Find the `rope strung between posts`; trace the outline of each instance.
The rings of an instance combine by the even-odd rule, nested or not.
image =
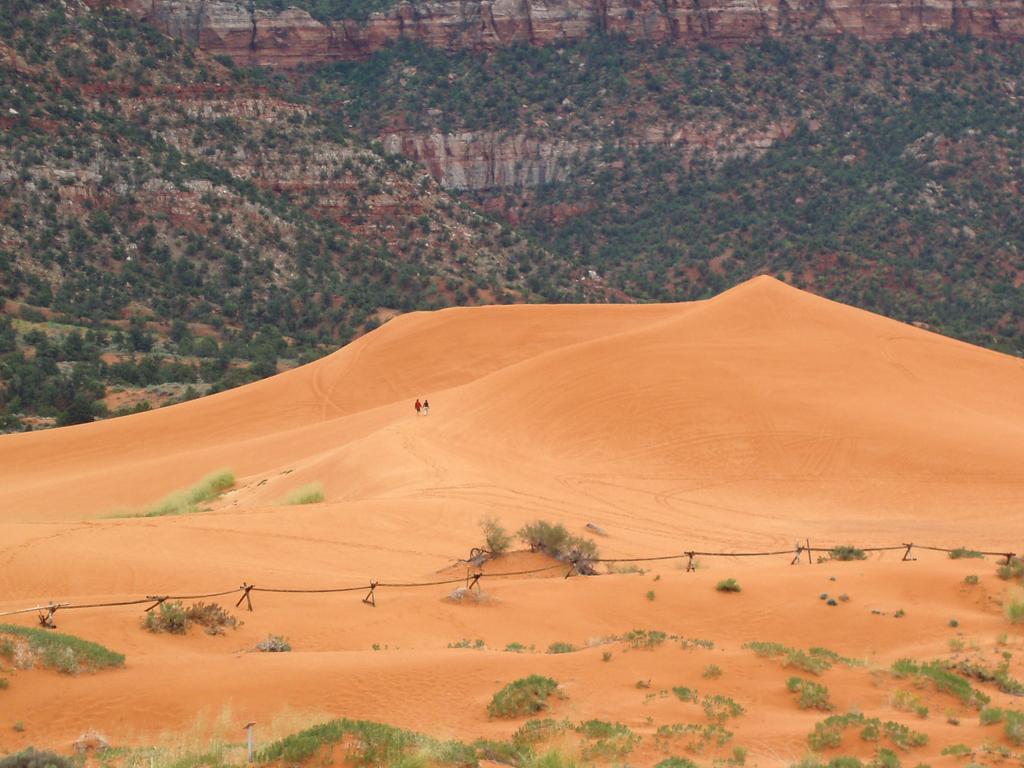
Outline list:
[[[695,571],[694,557],[763,557],[785,555],[794,555],[791,564],[798,564],[805,552],[810,564],[812,552],[829,553],[836,551],[839,547],[811,546],[808,539],[804,544],[797,543],[793,549],[752,552],[715,552],[690,550],[677,554],[653,556],[608,558],[590,557],[574,552],[565,562],[534,569],[489,573],[482,571],[471,572],[464,577],[423,582],[388,582],[374,581],[356,586],[313,588],[260,587],[243,582],[241,586],[231,589],[200,594],[174,595],[151,594],[143,598],[105,602],[79,603],[50,603],[0,612],[1,617],[37,612],[42,626],[53,627],[53,615],[60,610],[69,610],[147,605],[146,612],[151,611],[169,600],[201,600],[241,593],[235,607],[245,603],[248,611],[253,611],[251,592],[285,594],[329,594],[368,591],[362,602],[376,607],[376,588],[393,588],[408,589],[465,583],[467,587],[480,589],[479,580],[508,577],[532,575],[568,567],[565,577],[587,573],[590,566],[599,563],[629,563],[652,562],[687,559],[687,571]],[[849,547],[865,553],[874,552],[903,551],[903,561],[914,561],[912,549],[944,553],[964,552],[981,555],[1003,557],[1007,565],[1017,556],[1015,552],[1002,552],[971,550],[964,547],[948,548],[908,543],[893,546]]]

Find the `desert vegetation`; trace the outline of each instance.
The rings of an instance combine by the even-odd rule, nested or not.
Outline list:
[[[325,500],[323,488],[323,484],[319,481],[306,484],[291,491],[283,498],[280,504],[286,506],[310,504],[323,502]]]
[[[198,511],[202,503],[212,501],[235,484],[235,475],[229,470],[219,470],[208,475],[193,485],[182,490],[173,492],[159,501],[135,511],[125,511],[117,513],[117,517],[157,517],[192,513]]]
[[[0,657],[17,669],[28,669],[37,666],[72,675],[81,672],[92,672],[124,666],[125,657],[96,643],[73,636],[44,629],[29,628],[7,624],[0,624]]]
[[[147,612],[141,624],[147,630],[154,633],[164,633],[185,635],[193,625],[201,626],[205,633],[211,635],[224,635],[227,629],[237,629],[240,623],[231,613],[216,603],[197,602],[186,608],[180,600],[164,600],[157,607]]]
[[[510,682],[494,695],[487,709],[489,716],[500,718],[515,718],[533,714],[549,709],[548,699],[558,691],[558,683],[554,679],[538,675],[531,676]]]

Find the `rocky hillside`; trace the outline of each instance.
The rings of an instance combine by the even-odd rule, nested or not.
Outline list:
[[[1007,40],[1024,38],[1024,4],[1019,0],[992,0],[983,4],[966,0],[768,0],[764,3],[733,0],[474,0],[245,0],[89,0],[94,3],[123,6],[161,30],[214,53],[228,54],[243,63],[284,67],[341,60],[360,60],[398,41],[417,42],[450,51],[491,50],[514,44],[565,44],[598,35],[617,35],[632,41],[689,45],[707,41],[726,44],[744,43],[770,36],[809,36],[827,38],[848,34],[867,40],[882,40],[919,33],[950,32]]]
[[[0,9],[0,85],[5,95],[0,123],[0,281],[5,319],[0,324],[0,416],[9,428],[35,416],[74,421],[124,405],[153,404],[251,379],[334,348],[394,312],[447,305],[531,298],[557,299],[572,281],[567,273],[529,289],[520,262],[545,261],[522,238],[450,198],[423,170],[397,156],[386,156],[291,94],[290,83],[194,50],[117,10],[92,11],[74,3],[17,1]],[[129,390],[172,384],[159,395],[123,396]]]
[[[304,81],[305,93],[351,128],[424,165],[440,182],[480,209],[499,214],[561,260],[572,260],[634,299],[678,300],[705,297],[758,273],[771,272],[818,293],[1017,354],[1024,353],[1024,101],[1024,44],[942,34],[867,43],[851,36],[832,40],[769,39],[739,48],[650,46],[610,37],[556,47],[514,46],[486,54],[447,54],[424,45],[402,44],[376,54],[368,62],[325,65]]]

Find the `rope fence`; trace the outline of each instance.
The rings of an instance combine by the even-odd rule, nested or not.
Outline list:
[[[55,628],[54,615],[60,610],[93,609],[146,605],[145,612],[151,611],[167,601],[198,600],[240,594],[234,607],[239,608],[244,602],[248,611],[253,611],[252,592],[282,594],[332,594],[367,591],[362,603],[376,607],[376,589],[413,589],[464,583],[466,588],[481,590],[479,580],[539,574],[568,566],[564,579],[574,575],[594,575],[593,564],[603,564],[654,562],[686,559],[688,572],[696,570],[695,557],[769,557],[792,554],[791,565],[799,564],[806,552],[808,562],[813,564],[812,553],[833,553],[841,549],[854,549],[864,553],[903,551],[902,561],[914,561],[913,549],[942,553],[964,552],[973,555],[1004,557],[1007,565],[1018,555],[1014,552],[1004,552],[972,550],[964,547],[948,548],[906,543],[891,546],[857,547],[846,545],[828,547],[812,546],[806,539],[804,544],[797,543],[792,549],[757,552],[715,552],[692,550],[670,555],[610,558],[590,557],[574,551],[558,564],[533,569],[490,573],[475,568],[464,577],[423,582],[387,582],[372,580],[368,583],[355,586],[312,588],[262,587],[244,582],[237,588],[200,594],[178,595],[148,595],[142,598],[108,602],[80,603],[56,602],[0,612],[1,617],[37,612],[41,626]],[[479,556],[473,557],[468,561],[461,561],[471,566],[480,564]]]

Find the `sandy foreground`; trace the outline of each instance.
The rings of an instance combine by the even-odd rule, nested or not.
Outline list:
[[[84,426],[0,438],[0,612],[52,601],[87,602],[230,590],[239,586],[315,588],[458,578],[471,547],[482,544],[479,519],[494,516],[510,530],[542,518],[583,536],[591,522],[608,534],[595,537],[604,557],[643,557],[695,550],[733,552],[793,549],[794,543],[880,545],[912,543],[1024,552],[1024,362],[806,294],[769,278],[757,278],[706,302],[673,305],[488,307],[403,315],[323,360],[243,388],[161,410]],[[1024,625],[1010,625],[1002,608],[1015,587],[994,575],[998,558],[958,560],[920,551],[912,563],[890,550],[863,561],[790,564],[790,555],[761,558],[700,557],[697,572],[685,572],[685,559],[638,564],[645,572],[566,578],[561,568],[532,576],[482,579],[485,605],[446,603],[453,586],[379,588],[376,608],[361,603],[364,592],[318,595],[254,593],[252,613],[221,599],[245,624],[223,636],[151,634],[140,627],[143,606],[57,612],[58,629],[125,653],[125,669],[71,677],[44,670],[7,671],[10,687],[0,691],[0,755],[32,744],[67,752],[82,733],[96,729],[113,745],[178,744],[219,724],[240,741],[242,724],[256,720],[259,742],[333,717],[365,718],[451,739],[508,738],[524,720],[488,719],[486,706],[501,685],[534,672],[556,678],[564,693],[548,714],[578,722],[596,718],[625,723],[643,739],[620,763],[652,765],[672,753],[705,765],[745,746],[748,765],[786,766],[808,754],[807,735],[827,713],[799,709],[784,681],[802,673],[742,647],[748,641],[776,641],[796,648],[825,647],[866,665],[837,665],[819,676],[839,713],[853,709],[928,733],[930,743],[900,755],[904,764],[954,765],[940,750],[952,744],[1015,746],[952,696],[887,674],[894,659],[970,659],[994,668],[1010,652],[1010,673],[1024,679]],[[733,738],[696,754],[653,738],[660,725],[707,722],[701,707],[671,693],[679,685],[733,698],[746,713],[727,722]],[[236,473],[236,486],[194,515],[112,519],[112,514],[142,507],[223,467]],[[713,641],[713,650],[670,640],[651,651],[608,639],[635,628]],[[487,564],[490,573],[550,565],[540,554],[516,553]],[[300,506],[279,504],[291,490],[322,482],[326,502]],[[893,708],[895,690],[909,690],[930,708],[928,718]],[[877,747],[850,730],[836,753],[870,757]],[[252,650],[269,633],[288,636],[294,652],[270,655]],[[1021,700],[974,681],[997,705],[1024,710]],[[714,584],[732,576],[743,586],[739,594],[720,594]],[[416,397],[430,398],[430,416],[413,413]],[[544,652],[555,641],[580,649],[559,655]],[[33,627],[34,613],[0,620]]]

